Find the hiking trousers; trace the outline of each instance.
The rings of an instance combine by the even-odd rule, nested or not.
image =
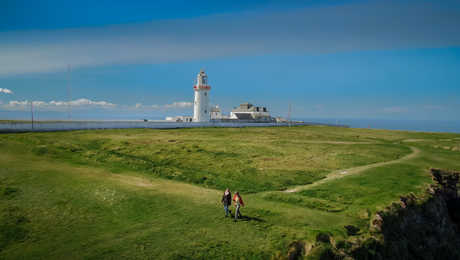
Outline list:
[[[240,209],[240,205],[238,204],[236,205],[235,216],[235,220],[239,219],[237,218],[240,217],[241,217]]]
[[[226,218],[229,214],[229,206],[228,205],[224,205],[225,214]]]

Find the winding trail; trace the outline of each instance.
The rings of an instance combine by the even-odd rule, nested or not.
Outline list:
[[[195,197],[200,199],[209,198],[209,194],[219,194],[217,190],[192,184],[179,182],[171,180],[157,179],[146,178],[134,172],[127,174],[113,174],[109,171],[90,166],[75,166],[62,162],[52,162],[52,166],[46,161],[41,160],[38,164],[38,157],[34,156],[29,156],[25,161],[29,163],[35,163],[35,168],[39,165],[45,168],[53,168],[66,169],[67,172],[72,172],[81,176],[85,176],[91,178],[101,178],[129,186],[157,190],[155,191],[171,194],[185,194],[190,197]],[[402,162],[415,158],[419,155],[420,151],[417,147],[409,146],[412,152],[396,160],[381,162],[345,169],[341,169],[330,172],[326,177],[313,183],[309,184],[296,186],[280,192],[292,193],[307,189],[327,182],[336,179],[351,175],[357,174],[369,169]],[[375,142],[361,142],[339,141],[314,140],[307,143],[346,144],[372,144]],[[0,154],[0,162],[14,161],[19,159],[11,154]],[[402,142],[414,142],[414,139],[407,139]]]
[[[376,142],[364,141],[337,141],[319,140],[305,140],[307,141],[302,141],[303,143],[316,144],[377,144]]]
[[[336,179],[351,175],[357,174],[369,169],[384,166],[402,162],[412,159],[418,156],[420,152],[418,148],[410,146],[412,153],[395,160],[371,164],[345,169],[337,170],[330,173],[324,178],[316,182],[310,184],[297,186],[293,188],[282,191],[289,193],[298,192],[330,181]]]

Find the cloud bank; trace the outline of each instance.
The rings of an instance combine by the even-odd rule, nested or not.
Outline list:
[[[172,104],[168,104],[164,106],[166,109],[173,108],[189,108],[193,106],[193,103],[191,102],[185,102],[181,101],[183,102],[173,102]]]
[[[313,54],[334,52],[412,48],[434,48],[460,45],[460,7],[453,1],[396,1],[387,0],[364,3],[317,7],[278,12],[247,12],[236,14],[217,15],[185,20],[174,20],[128,25],[120,25],[92,28],[38,31],[13,31],[0,33],[0,75],[12,75],[24,73],[47,72],[65,70],[68,63],[75,67],[97,66],[110,64],[159,63],[241,55],[255,55],[271,53],[309,53]]]
[[[53,100],[48,102],[44,101],[32,101],[24,100],[20,101],[16,100],[8,101],[10,102],[4,104],[0,103],[0,108],[10,111],[22,111],[30,109],[31,101],[35,108],[44,111],[66,111],[70,108],[80,110],[100,109],[121,110],[173,110],[180,109],[189,108],[193,106],[193,102],[188,102],[182,101],[169,104],[160,105],[156,104],[152,105],[145,105],[138,103],[132,106],[122,105],[118,105],[110,102],[104,101],[94,101],[89,99],[83,98],[70,101],[55,101]]]
[[[191,102],[182,101],[178,102],[174,102],[170,104],[158,105],[159,104],[148,105],[144,105],[140,103],[135,104],[134,109],[139,109],[146,110],[150,109],[159,110],[165,110],[180,109],[189,108],[193,106],[193,103]]]
[[[81,109],[107,108],[113,108],[117,105],[106,101],[94,101],[84,98],[74,100],[70,101],[55,101],[53,100],[49,102],[43,101],[31,101],[25,100],[21,101],[13,100],[1,105],[1,108],[12,111],[22,111],[30,108],[31,102],[35,108],[45,111],[64,111],[70,107],[72,108]]]
[[[10,89],[4,88],[0,88],[0,93],[9,94],[13,94],[13,93]]]

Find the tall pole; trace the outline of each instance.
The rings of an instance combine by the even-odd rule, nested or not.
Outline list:
[[[33,109],[33,102],[32,100],[30,104],[31,118],[31,127],[33,131],[34,128],[34,124]]]
[[[40,110],[39,109],[40,103],[37,104],[36,113],[37,113],[36,118],[36,120],[38,125],[40,118],[39,117],[40,113],[39,115]]]
[[[68,77],[67,84],[67,96],[68,100],[67,105],[68,115],[68,119],[70,122],[71,118],[71,84],[71,67],[69,63],[68,68],[68,72],[67,79]]]
[[[288,124],[290,128],[291,126],[291,104],[289,104],[288,117]]]

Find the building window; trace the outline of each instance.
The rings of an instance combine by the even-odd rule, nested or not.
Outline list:
[[[207,96],[207,92],[205,92],[204,95]]]
[[[207,110],[205,110],[204,112],[206,115],[207,111]]]

